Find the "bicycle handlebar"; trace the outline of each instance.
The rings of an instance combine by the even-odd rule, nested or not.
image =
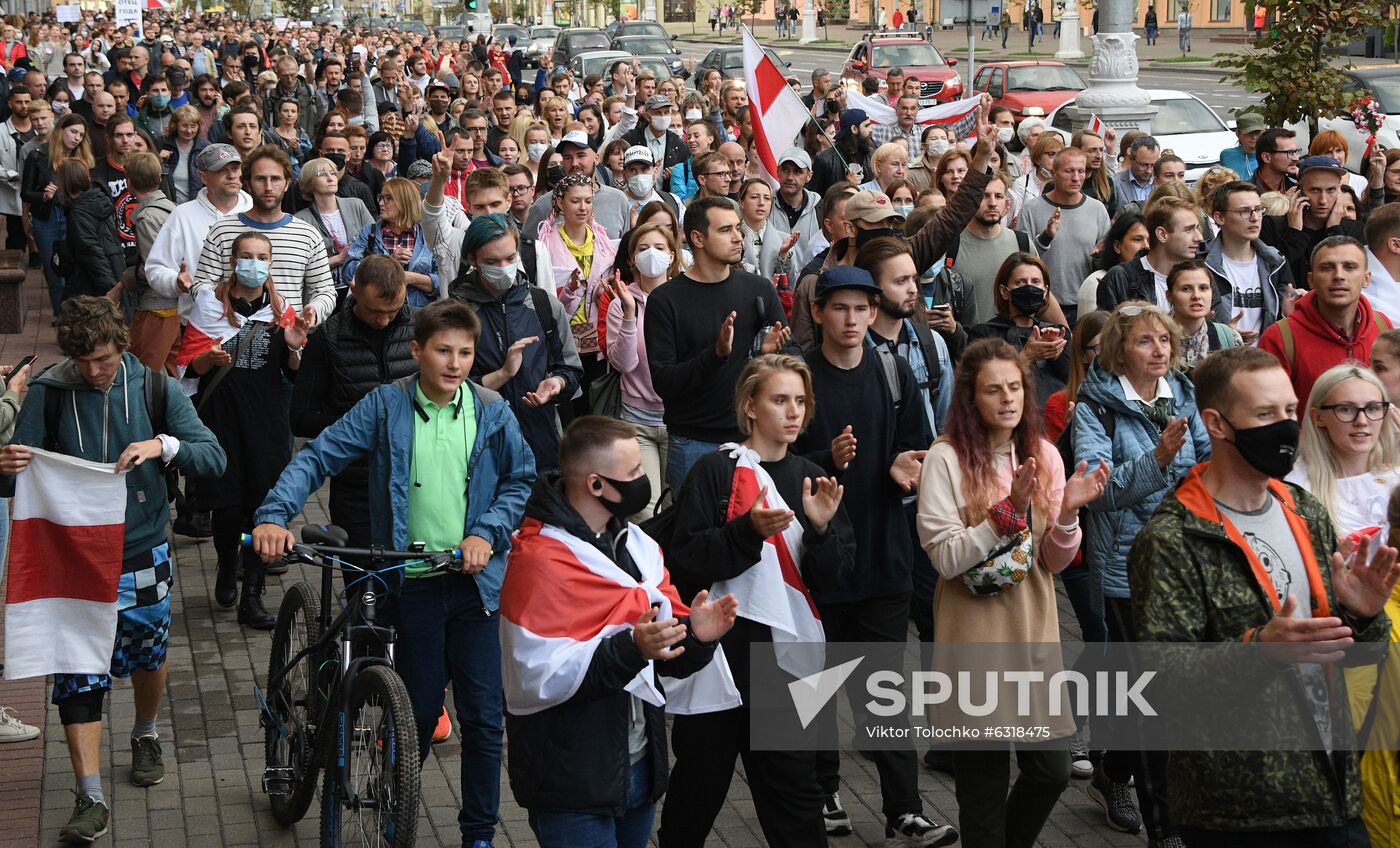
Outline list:
[[[348,537],[343,529],[332,525],[305,525],[302,529],[302,542],[294,545],[286,558],[314,562],[315,557],[338,559],[365,559],[380,563],[400,563],[418,561],[430,563],[435,570],[443,570],[456,573],[462,571],[462,555],[459,549],[431,552],[422,549],[406,551],[396,551],[379,547],[363,548],[344,547]],[[241,539],[243,546],[252,547],[252,535],[242,534]]]

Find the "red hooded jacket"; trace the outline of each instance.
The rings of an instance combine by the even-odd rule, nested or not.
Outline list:
[[[1300,404],[1306,404],[1313,384],[1327,369],[1352,361],[1369,367],[1372,346],[1379,334],[1393,327],[1387,316],[1375,312],[1364,294],[1359,299],[1355,332],[1348,338],[1318,313],[1316,292],[1308,291],[1298,302],[1291,315],[1268,327],[1259,338],[1258,346],[1278,358],[1289,374]],[[1283,332],[1286,327],[1293,337],[1291,356],[1287,355]]]

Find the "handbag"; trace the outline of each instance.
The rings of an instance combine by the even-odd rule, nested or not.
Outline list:
[[[622,404],[621,393],[620,373],[610,367],[607,372],[592,381],[589,385],[590,412],[595,415],[616,418],[620,417]]]
[[[1026,528],[1015,534],[981,561],[962,574],[963,585],[973,596],[988,597],[1002,594],[1024,581],[1029,574],[1034,562],[1033,527],[1029,508],[1027,514]]]

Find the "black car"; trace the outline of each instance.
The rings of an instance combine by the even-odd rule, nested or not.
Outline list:
[[[611,49],[611,43],[606,33],[599,29],[578,27],[561,30],[555,41],[554,50],[554,62],[556,66],[568,66],[573,57],[581,53]]]
[[[670,40],[652,35],[626,35],[613,38],[612,49],[627,52],[637,56],[653,56],[665,59],[672,75],[684,78],[688,75],[684,67],[681,56]]]
[[[674,41],[676,36],[670,35],[662,25],[653,21],[629,21],[616,24],[608,29],[611,37],[616,38],[627,36],[646,35],[653,36],[667,40]]]
[[[723,78],[744,78],[743,46],[727,46],[713,49],[697,64],[695,72],[703,77],[703,73],[711,68],[717,68]],[[769,47],[763,47],[765,52],[784,76],[792,75],[791,66]]]

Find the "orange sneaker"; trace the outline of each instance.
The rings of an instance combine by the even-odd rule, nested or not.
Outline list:
[[[432,738],[433,743],[440,743],[446,741],[451,737],[452,727],[450,717],[445,706],[439,719]]]

